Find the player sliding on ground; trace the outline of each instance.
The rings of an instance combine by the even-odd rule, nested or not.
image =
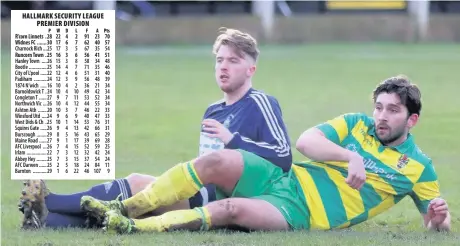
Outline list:
[[[220,149],[242,149],[260,157],[260,161],[269,168],[277,165],[284,173],[290,169],[292,161],[290,142],[277,99],[262,92],[252,88],[252,78],[256,70],[256,64],[259,54],[256,40],[248,34],[232,29],[224,29],[215,42],[213,49],[216,56],[215,65],[215,75],[218,86],[224,93],[224,99],[209,106],[203,117],[199,154],[204,155]],[[86,214],[80,209],[80,200],[83,195],[88,195],[103,200],[124,200],[136,194],[156,179],[152,176],[137,174],[103,184],[97,185],[84,192],[67,195],[54,194],[49,192],[44,182],[40,180],[29,180],[25,182],[25,187],[20,200],[19,209],[24,213],[23,228],[40,228],[45,226],[53,228],[68,227],[85,227]],[[213,184],[209,183],[195,190],[195,194],[183,198],[165,206],[157,207],[153,214],[161,214],[166,211],[181,209],[187,209],[204,206],[209,202],[229,196],[228,190],[216,188]],[[101,221],[95,220],[96,226]]]
[[[373,118],[360,113],[346,114],[319,125],[304,132],[297,142],[297,149],[312,161],[295,163],[289,172],[285,173],[278,167],[269,164],[262,158],[243,150],[221,150],[175,166],[159,177],[156,182],[134,196],[124,201],[101,201],[85,195],[81,201],[82,209],[101,219],[104,218],[105,230],[120,233],[170,231],[178,229],[197,230],[208,230],[229,225],[238,225],[252,230],[327,229],[349,227],[365,221],[387,210],[409,195],[422,215],[425,227],[436,230],[450,230],[450,219],[447,204],[441,197],[437,177],[431,160],[419,149],[409,131],[418,122],[421,108],[420,90],[403,77],[394,77],[386,80],[374,90],[374,109]],[[232,197],[212,202],[202,207],[168,212],[162,215],[143,219],[135,219],[143,214],[192,196],[206,184],[215,184]]]

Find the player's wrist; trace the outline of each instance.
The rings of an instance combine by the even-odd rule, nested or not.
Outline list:
[[[355,160],[361,160],[362,158],[362,156],[361,156],[357,153],[347,149],[345,149],[344,157],[345,161],[350,162],[351,162]]]
[[[231,138],[227,141],[227,143],[224,142],[225,146],[231,149],[234,149],[238,147],[239,145],[239,143],[241,139],[241,137],[239,137],[239,133],[235,132],[236,133],[231,134]]]

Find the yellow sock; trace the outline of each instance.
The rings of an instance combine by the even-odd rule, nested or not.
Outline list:
[[[211,226],[211,220],[209,212],[206,208],[194,208],[196,209],[184,210],[180,210],[168,212],[160,216],[155,217],[151,217],[144,219],[133,219],[134,226],[134,230],[141,232],[158,232],[171,231],[177,229],[200,230],[209,230]]]
[[[136,218],[139,216],[163,206],[171,205],[179,201],[190,198],[198,192],[203,186],[203,185],[197,174],[192,162],[179,164],[168,170],[155,181],[142,191],[130,198],[123,201],[123,203],[127,216],[131,218]]]

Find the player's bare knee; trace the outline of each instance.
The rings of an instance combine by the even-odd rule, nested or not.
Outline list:
[[[208,181],[213,180],[213,177],[217,178],[220,177],[227,176],[233,173],[238,173],[242,171],[243,163],[241,154],[237,151],[233,150],[218,150],[220,151],[213,152],[205,156],[201,157],[196,161],[195,166],[197,172],[201,174],[202,178],[206,178]]]
[[[138,192],[142,190],[146,187],[151,183],[155,181],[157,179],[153,176],[136,173],[132,173],[125,178],[127,181],[129,185],[131,192],[133,195],[138,193]]]
[[[206,155],[202,156],[195,160],[194,167],[198,175],[203,182],[207,183],[211,182],[211,178],[216,175],[216,171],[218,171],[219,167],[220,166],[222,161],[222,157],[220,153],[218,153],[219,151],[215,152],[213,152]]]
[[[143,178],[141,177],[144,175],[137,173],[132,173],[130,174],[126,177],[124,178],[130,183],[134,183]]]
[[[241,216],[242,211],[240,206],[231,199],[225,199],[227,200],[223,200],[223,206],[227,216],[227,220],[228,220],[230,224],[237,224],[238,221]]]

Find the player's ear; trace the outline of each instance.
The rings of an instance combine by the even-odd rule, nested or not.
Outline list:
[[[254,74],[256,70],[256,66],[255,65],[251,65],[248,70],[247,73],[248,77],[249,76],[255,75]]]
[[[411,128],[415,126],[417,124],[419,117],[417,114],[413,114],[409,116],[407,123],[408,123],[408,127]]]

